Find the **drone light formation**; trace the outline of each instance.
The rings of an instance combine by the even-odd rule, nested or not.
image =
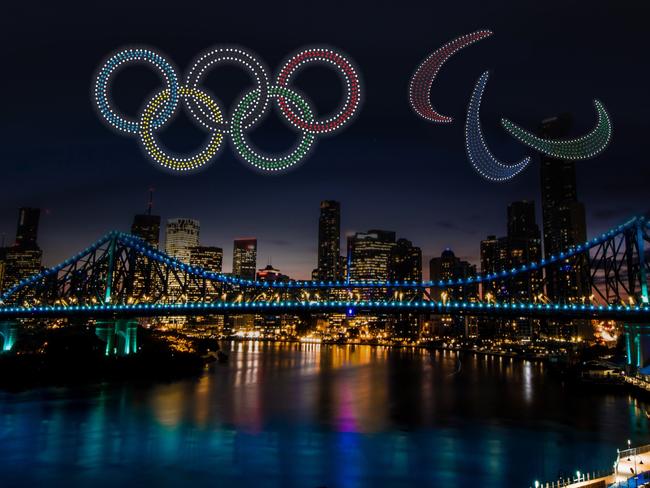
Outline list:
[[[175,172],[187,172],[200,169],[212,162],[217,156],[225,135],[230,135],[236,154],[248,164],[264,172],[278,172],[295,166],[306,158],[314,144],[317,135],[334,132],[346,125],[357,112],[361,102],[361,87],[357,70],[346,57],[334,50],[326,48],[303,49],[288,60],[280,70],[275,83],[271,85],[268,69],[253,53],[237,47],[221,46],[207,51],[197,58],[185,77],[185,84],[180,84],[175,68],[160,54],[150,49],[138,48],[123,49],[108,58],[98,71],[95,82],[94,99],[98,112],[109,126],[123,133],[138,136],[145,152],[151,160],[166,169]],[[110,80],[117,69],[129,63],[147,64],[157,68],[166,86],[147,102],[137,121],[129,120],[114,109],[109,96]],[[305,98],[289,86],[292,76],[306,63],[317,63],[332,67],[339,71],[345,87],[345,98],[338,112],[332,116],[317,120],[310,105]],[[282,156],[263,155],[251,147],[246,138],[245,131],[251,128],[268,112],[271,100],[275,100],[287,122],[303,134],[292,151]],[[206,73],[216,65],[225,63],[233,64],[250,71],[255,87],[243,95],[235,106],[231,118],[226,118],[214,97],[200,85]],[[194,154],[187,156],[172,155],[158,144],[155,132],[166,125],[175,113],[181,102],[200,127],[210,132],[207,143]]]
[[[237,66],[249,72],[254,83],[257,93],[255,103],[249,106],[249,111],[243,121],[244,129],[250,129],[258,122],[268,109],[270,77],[268,68],[252,53],[239,47],[229,46],[224,46],[210,49],[196,58],[186,76],[185,82],[188,87],[198,88],[208,72],[218,64],[227,64]],[[194,119],[201,125],[209,130],[219,129],[227,133],[231,130],[225,120],[217,121],[206,107],[192,98],[186,99],[186,105]]]
[[[296,114],[283,95],[279,94],[278,101],[281,112],[290,123],[299,129],[315,134],[327,133],[338,130],[350,120],[356,112],[361,101],[359,76],[350,62],[343,56],[329,49],[308,49],[300,52],[287,61],[280,71],[277,80],[277,86],[287,88],[292,76],[303,66],[308,63],[315,63],[323,65],[329,64],[335,67],[343,77],[346,91],[344,102],[338,113],[328,118],[318,121],[308,121]]]
[[[492,35],[492,32],[488,30],[481,30],[457,38],[444,45],[435,51],[424,60],[418,67],[410,80],[409,89],[409,101],[414,111],[423,118],[432,122],[439,123],[451,123],[454,118],[438,113],[433,107],[430,100],[430,93],[433,82],[443,64],[452,56],[460,50],[484,38]]]
[[[170,100],[169,90],[163,90],[153,97],[146,106],[141,116],[139,133],[142,146],[151,159],[166,169],[179,172],[196,170],[209,163],[217,153],[223,140],[223,134],[218,130],[213,130],[205,147],[195,154],[188,157],[179,157],[168,154],[164,149],[160,147],[155,137],[154,124],[157,114],[161,112]],[[208,108],[214,120],[218,122],[222,120],[221,110],[214,100],[207,94],[196,88],[189,88],[183,85],[179,91],[182,100],[194,99],[198,100]]]
[[[140,124],[136,121],[131,121],[118,114],[110,100],[108,93],[109,84],[113,74],[119,69],[129,64],[148,64],[157,69],[162,77],[169,92],[169,96],[165,105],[152,122],[153,128],[158,129],[162,127],[171,116],[179,101],[179,85],[178,78],[175,68],[161,55],[152,50],[140,48],[138,49],[124,49],[109,57],[97,73],[94,94],[95,104],[100,114],[109,125],[118,131],[130,134],[138,134],[140,130]]]
[[[485,142],[480,123],[480,107],[483,95],[489,76],[489,72],[485,71],[478,80],[471,96],[468,108],[465,132],[466,151],[470,162],[477,172],[484,178],[490,181],[499,182],[505,181],[511,179],[525,169],[531,161],[531,157],[526,157],[519,162],[514,164],[505,164],[501,162],[493,156]]]
[[[247,141],[244,132],[244,121],[246,114],[250,113],[251,106],[258,102],[259,98],[258,90],[253,90],[244,96],[235,109],[232,120],[231,131],[231,137],[237,154],[246,162],[263,171],[282,171],[295,165],[304,159],[315,141],[316,135],[303,130],[301,139],[293,151],[286,155],[277,157],[263,155],[253,149]],[[269,89],[269,95],[274,98],[282,96],[288,99],[299,109],[303,120],[310,124],[314,121],[313,111],[306,101],[297,93],[285,87],[274,86]]]
[[[597,123],[594,129],[588,133],[578,138],[553,140],[539,137],[529,132],[504,117],[501,121],[503,128],[511,135],[522,143],[534,149],[539,152],[558,159],[577,160],[589,159],[598,155],[605,149],[611,140],[612,130],[611,120],[603,104],[598,100],[593,100],[597,113]]]

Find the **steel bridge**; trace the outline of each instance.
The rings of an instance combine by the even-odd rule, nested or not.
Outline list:
[[[0,333],[5,349],[10,349],[15,340],[18,320],[33,318],[65,318],[78,317],[96,319],[98,324],[112,324],[121,341],[135,347],[134,318],[151,316],[192,316],[222,314],[275,314],[340,312],[396,314],[408,312],[453,315],[501,317],[544,317],[562,319],[615,319],[627,324],[629,357],[640,356],[640,338],[650,321],[648,278],[650,274],[650,224],[645,217],[635,217],[613,229],[547,259],[513,268],[457,280],[437,281],[258,281],[206,270],[178,261],[134,236],[114,231],[57,266],[22,281],[0,295]],[[540,296],[528,301],[511,299],[507,301],[479,300],[479,293],[459,298],[455,291],[463,288],[484,286],[534,273],[541,277],[560,267],[573,270],[585,287],[582,297],[569,300],[551,301]],[[436,299],[442,289],[444,299]]]

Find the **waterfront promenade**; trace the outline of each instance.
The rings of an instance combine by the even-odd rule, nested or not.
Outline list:
[[[601,473],[576,473],[574,479],[561,479],[540,483],[536,481],[533,485],[534,488],[637,488],[650,485],[650,445],[639,446],[639,447],[626,449],[617,453],[617,458],[613,464],[613,468],[611,474]]]

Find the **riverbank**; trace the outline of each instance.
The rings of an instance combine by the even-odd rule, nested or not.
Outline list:
[[[96,337],[90,329],[80,328],[39,332],[30,336],[12,352],[0,355],[0,388],[9,391],[19,391],[48,386],[70,386],[110,382],[115,383],[150,381],[169,381],[190,377],[199,377],[208,362],[214,361],[214,356],[206,355],[207,349],[204,341],[190,341],[172,334],[161,335],[145,330],[138,331],[138,353],[125,356],[107,356],[105,344]],[[183,341],[180,348],[176,339]]]

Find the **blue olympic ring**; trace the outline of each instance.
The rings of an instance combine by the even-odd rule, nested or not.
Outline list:
[[[135,134],[140,132],[140,122],[129,120],[117,114],[111,107],[108,96],[108,86],[111,76],[117,68],[126,63],[139,62],[146,62],[157,68],[160,72],[169,90],[169,98],[164,106],[152,121],[152,128],[157,129],[163,126],[171,117],[179,102],[179,87],[178,76],[173,66],[162,56],[151,50],[138,48],[139,49],[125,49],[118,52],[109,58],[100,69],[97,75],[95,87],[95,102],[102,117],[113,127],[120,131]]]

